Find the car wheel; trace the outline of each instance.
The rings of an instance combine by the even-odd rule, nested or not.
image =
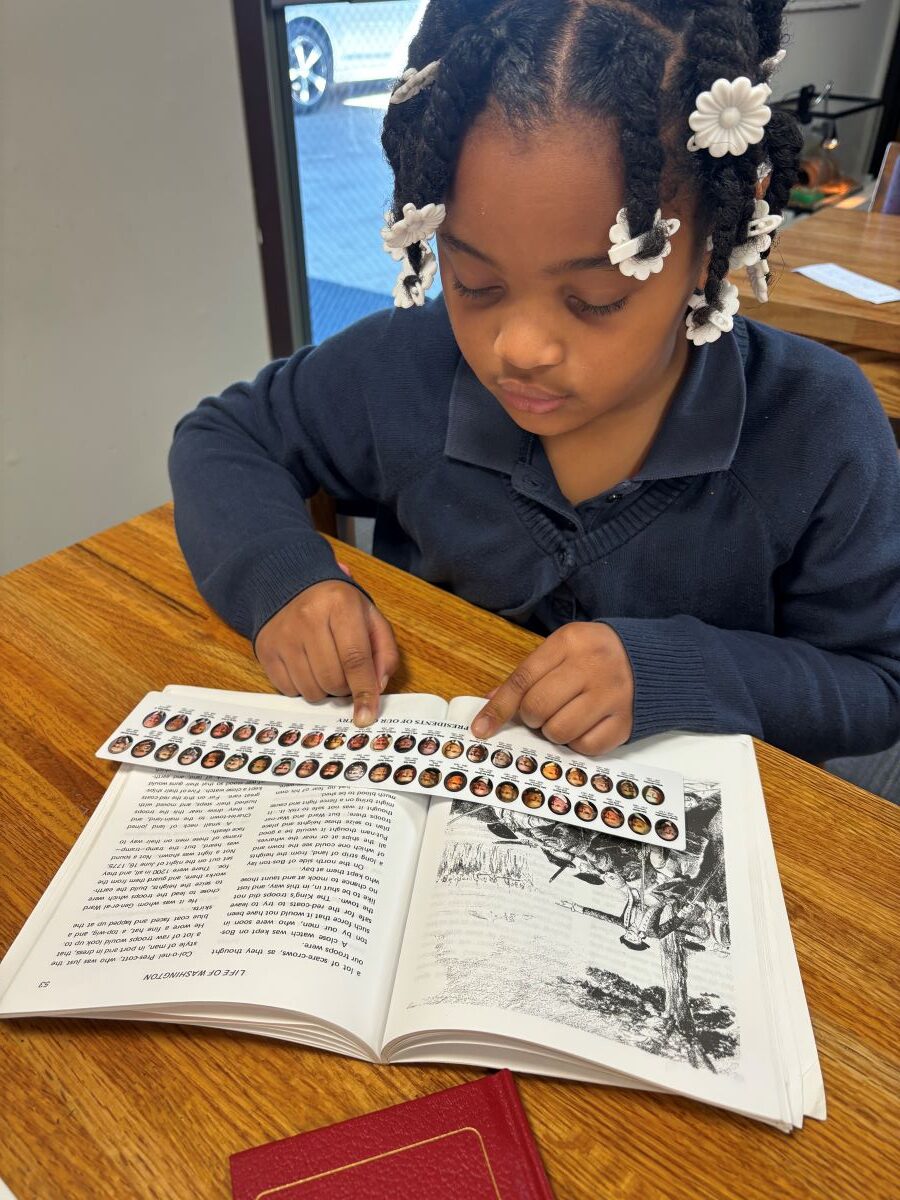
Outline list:
[[[333,60],[331,46],[327,35],[321,27],[312,21],[301,19],[290,22],[287,27],[288,61],[290,83],[294,113],[300,115],[307,115],[319,109],[330,94],[333,80]]]

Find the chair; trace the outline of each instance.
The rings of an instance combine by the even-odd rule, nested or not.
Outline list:
[[[891,215],[900,215],[900,142],[888,142],[884,155],[869,208],[869,212],[879,212]]]

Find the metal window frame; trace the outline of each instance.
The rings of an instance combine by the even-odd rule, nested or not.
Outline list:
[[[295,140],[293,106],[288,85],[288,58],[285,9],[297,0],[231,0],[242,92],[246,138],[251,171],[271,353],[281,358],[313,340],[302,218],[300,175],[302,169]],[[377,0],[340,0],[348,4],[367,4]],[[305,4],[332,3],[336,0],[301,0]]]
[[[309,296],[301,208],[298,161],[290,95],[285,83],[288,67],[284,12],[277,11],[271,0],[232,0],[232,12],[240,73],[247,144],[252,179],[271,352],[274,357],[284,357],[312,340]]]

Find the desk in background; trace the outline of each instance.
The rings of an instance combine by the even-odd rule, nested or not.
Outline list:
[[[830,1200],[889,1200],[899,1178],[896,931],[900,814],[893,806],[762,743],[756,744],[775,845],[828,1092],[829,1118],[789,1137],[754,1122],[677,1097],[518,1076],[521,1093],[559,1200],[686,1200],[824,1197]],[[0,1023],[0,1174],[20,1200],[181,1200],[229,1196],[228,1155],[241,1149],[346,1118],[476,1077],[476,1070],[453,1067],[380,1067],[281,1042],[219,1031],[109,1021],[39,1020]],[[168,505],[0,578],[0,699],[4,732],[0,749],[0,953],[5,952],[74,842],[115,771],[114,764],[94,758],[93,750],[141,696],[170,682],[243,690],[271,690],[244,640],[222,623],[198,597],[175,541]],[[483,695],[540,641],[536,636],[342,544],[339,552],[393,623],[404,660],[391,690]],[[832,849],[833,820],[850,811],[853,823]]]
[[[900,422],[900,302],[876,305],[855,298],[792,272],[795,267],[831,261],[845,268],[893,286],[900,286],[900,217],[856,210],[827,209],[795,221],[778,237],[770,259],[769,303],[756,302],[743,270],[734,275],[741,296],[741,312],[749,318],[822,341],[855,360],[868,377],[891,421]]]

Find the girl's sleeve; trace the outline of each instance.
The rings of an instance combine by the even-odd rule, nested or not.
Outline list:
[[[252,383],[236,383],[219,396],[205,399],[177,424],[169,458],[169,471],[175,502],[175,527],[182,550],[200,593],[226,621],[252,640],[268,619],[305,588],[324,580],[350,581],[337,564],[328,542],[314,530],[305,502],[322,486],[335,500],[364,504],[377,497],[378,481],[371,427],[361,388],[356,378],[354,346],[347,336],[269,364]]]
[[[719,628],[687,615],[660,619],[614,618],[604,621],[617,631],[629,655],[635,680],[633,739],[673,729],[720,733],[749,733],[810,761],[877,752],[900,740],[900,467],[886,420],[872,394],[858,429],[775,583],[777,634]]]

